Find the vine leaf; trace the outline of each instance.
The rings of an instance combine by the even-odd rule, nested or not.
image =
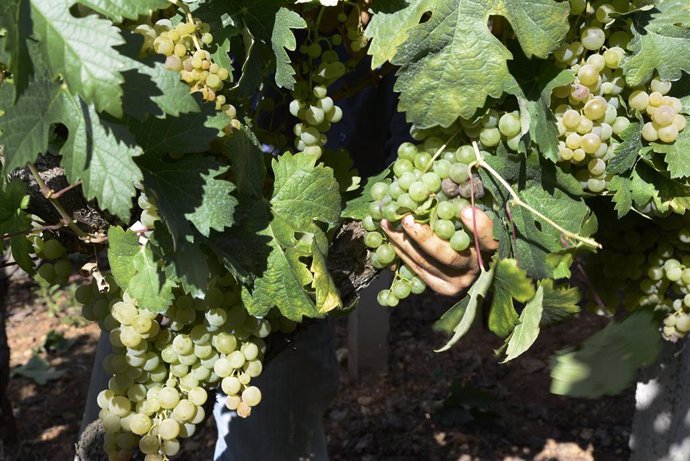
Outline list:
[[[580,293],[578,289],[570,286],[560,287],[554,286],[554,280],[546,279],[539,282],[539,286],[543,289],[543,309],[541,323],[542,326],[548,326],[558,323],[579,312]]]
[[[534,286],[524,270],[520,269],[515,259],[501,259],[496,268],[493,285],[493,299],[491,304],[488,323],[490,330],[500,337],[507,337],[518,323],[518,315],[514,308],[513,299],[519,302],[525,302],[535,296]]]
[[[147,14],[153,10],[164,9],[170,6],[169,0],[78,0],[78,3],[94,10],[108,17],[117,22],[121,22],[124,18],[136,20],[139,16]]]
[[[3,0],[0,4],[0,29],[5,29],[5,34],[0,41],[4,50],[7,54],[8,59],[5,63],[12,74],[17,95],[21,95],[26,88],[33,73],[32,63],[29,55],[28,44],[32,31],[29,0]]]
[[[640,157],[641,151],[643,151],[642,136],[641,138],[642,124],[634,120],[621,134],[622,143],[618,145],[614,152],[614,156],[609,162],[607,168],[613,175],[621,175],[632,169],[636,162]]]
[[[33,25],[43,57],[54,76],[61,75],[70,89],[84,99],[87,103],[94,104],[98,111],[105,111],[117,117],[122,116],[122,90],[121,85],[124,79],[120,73],[129,66],[129,60],[113,49],[125,42],[109,20],[101,19],[94,15],[83,18],[76,18],[68,11],[74,4],[75,0],[31,0]]]
[[[112,272],[117,284],[128,291],[131,297],[137,301],[138,305],[154,312],[163,312],[172,304],[173,298],[172,290],[175,286],[175,280],[171,277],[165,275],[160,269],[149,244],[140,245],[138,235],[131,231],[123,229],[117,226],[111,226],[108,231],[108,239],[109,245],[108,258]]]
[[[400,46],[408,39],[410,30],[419,24],[422,17],[426,12],[433,11],[437,4],[437,0],[411,0],[407,5],[400,9],[392,12],[378,11],[372,17],[365,31],[365,35],[371,39],[369,45],[367,53],[372,56],[371,69],[377,68],[388,61],[392,62]]]
[[[166,161],[160,156],[146,155],[139,158],[138,164],[142,168],[145,190],[155,193],[156,203],[160,215],[170,231],[175,247],[185,237],[193,234],[193,228],[207,238],[212,230],[221,231],[234,224],[233,214],[238,201],[231,194],[235,188],[234,183],[221,178],[230,169],[226,166],[221,166],[211,157],[200,155],[189,155],[174,161]]]
[[[690,163],[688,160],[688,152],[690,152],[690,130],[686,129],[679,133],[678,138],[672,143],[668,144],[659,142],[655,142],[651,144],[654,152],[664,154],[664,159],[668,166],[668,170],[671,178],[685,178],[690,177]],[[690,117],[685,117],[688,122],[690,122]]]
[[[553,358],[551,393],[579,397],[595,398],[606,395],[615,395],[633,383],[639,369],[644,366],[653,363],[662,347],[662,341],[658,329],[659,321],[654,319],[653,312],[649,310],[638,310],[620,323],[612,323],[589,338],[578,348],[561,351]]]
[[[296,39],[291,29],[305,29],[307,25],[306,21],[297,13],[286,8],[282,7],[278,11],[276,15],[271,40],[272,48],[276,57],[276,69],[275,80],[277,85],[284,88],[293,89],[296,82],[294,77],[295,71],[291,64],[291,59],[285,50],[295,51],[296,47]]]
[[[561,41],[568,31],[568,4],[551,0],[453,0],[440,3],[428,21],[411,30],[409,38],[400,48],[392,63],[402,66],[394,89],[400,93],[399,110],[407,112],[407,119],[422,129],[437,125],[446,127],[451,125],[458,116],[468,119],[472,117],[478,108],[483,106],[487,97],[497,98],[508,88],[514,87],[515,81],[507,66],[507,60],[512,59],[512,55],[486,26],[491,15],[502,15],[510,22],[526,56],[546,57]]]
[[[39,154],[48,151],[49,133],[54,123],[63,123],[70,134],[60,151],[61,161],[70,182],[83,181],[82,189],[87,199],[96,198],[100,205],[125,221],[129,219],[132,198],[135,194],[134,184],[142,179],[141,172],[132,159],[141,154],[140,148],[129,145],[130,136],[124,127],[106,122],[100,117],[93,106],[89,106],[69,93],[64,87],[39,75],[29,85],[26,92],[19,97],[16,105],[9,108],[2,120],[3,138],[8,171],[34,161]]]
[[[690,74],[690,29],[684,26],[675,25],[677,20],[669,21],[667,15],[677,13],[683,14],[687,22],[689,15],[687,10],[683,13],[674,0],[667,0],[659,3],[655,9],[641,14],[641,24],[632,24],[633,38],[628,46],[630,51],[622,63],[626,81],[629,86],[637,86],[651,79],[655,70],[662,80],[674,81],[680,79],[683,71]]]
[[[141,63],[137,63],[136,67],[123,73],[124,81],[123,109],[125,113],[140,120],[144,120],[147,115],[160,116],[165,114],[177,117],[182,114],[200,111],[199,101],[189,92],[189,86],[180,80],[178,72],[167,69],[162,62],[150,58]]]
[[[148,118],[145,124],[133,119],[127,119],[128,128],[136,137],[138,143],[146,154],[164,155],[169,154],[189,154],[207,151],[210,144],[222,134],[222,129],[229,124],[230,120],[226,114],[217,111],[212,107],[203,104],[200,112],[187,113],[176,117],[157,118],[157,117]]]
[[[483,270],[464,298],[453,306],[443,314],[441,318],[434,323],[433,328],[436,331],[447,333],[452,335],[445,345],[434,351],[439,352],[447,351],[463,337],[468,332],[476,317],[480,304],[487,294],[493,281],[497,263],[495,258],[487,271]]]
[[[24,183],[17,181],[12,181],[4,184],[0,183],[0,235],[8,233],[15,233],[22,232],[31,228],[31,220],[27,214],[23,211],[28,206],[29,200]],[[34,263],[30,255],[33,251],[33,247],[25,235],[17,234],[10,237],[10,245],[12,253],[12,257],[23,270],[30,274],[34,274]],[[0,238],[0,253],[5,250],[4,241]]]
[[[504,363],[514,359],[529,349],[536,340],[540,331],[540,327],[543,311],[543,304],[544,288],[539,285],[533,297],[528,301],[520,315],[519,322],[515,327],[507,342],[506,357],[503,362]]]
[[[304,154],[292,155],[287,153],[272,162],[275,178],[274,189],[271,200],[271,222],[259,234],[267,238],[270,250],[265,271],[257,276],[252,287],[244,287],[242,296],[249,313],[258,316],[265,315],[274,305],[287,317],[294,320],[301,320],[303,316],[316,317],[341,304],[337,291],[325,267],[327,240],[325,234],[316,223],[334,226],[340,218],[340,200],[339,187],[331,169],[317,164],[315,158]],[[306,291],[307,285],[316,288],[316,303],[310,292]]]
[[[556,276],[554,269],[559,266],[559,259],[553,257],[554,253],[561,258],[569,258],[569,253],[563,253],[565,249],[560,233],[547,223],[535,217],[529,212],[520,207],[513,207],[512,213],[517,235],[517,248],[516,252],[520,257],[520,265],[532,279],[552,278]],[[593,234],[596,229],[596,218],[591,211],[583,201],[574,199],[556,188],[551,195],[537,186],[532,186],[520,192],[521,199],[568,231],[587,237]]]

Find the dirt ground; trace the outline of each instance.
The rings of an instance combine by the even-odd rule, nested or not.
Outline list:
[[[347,374],[346,319],[339,320],[337,341],[341,360],[341,391],[325,417],[330,456],[333,461],[492,460],[508,461],[527,460],[547,461],[626,460],[629,455],[627,444],[634,404],[634,390],[630,389],[618,397],[592,401],[563,398],[550,394],[548,358],[554,351],[576,343],[604,325],[607,320],[584,313],[577,320],[545,330],[527,355],[502,366],[492,355],[501,342],[478,326],[450,352],[439,354],[433,352],[443,339],[431,331],[431,324],[448,306],[448,300],[427,296],[400,305],[391,312],[390,354],[389,369],[365,383],[353,383]],[[63,333],[66,339],[74,341],[68,349],[43,355],[54,368],[66,372],[58,379],[41,386],[19,375],[13,378],[9,390],[22,440],[17,461],[72,460],[91,370],[98,329],[97,325],[81,323],[69,290],[39,298],[36,287],[27,282],[13,283],[10,296],[8,332],[13,367],[26,363],[51,330]],[[213,452],[214,429],[212,417],[201,435],[186,443],[181,460],[210,460]]]

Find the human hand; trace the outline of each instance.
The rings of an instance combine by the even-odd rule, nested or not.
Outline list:
[[[454,251],[448,242],[435,235],[429,225],[415,222],[412,214],[402,218],[402,230],[395,230],[388,221],[382,220],[381,224],[396,252],[406,265],[420,277],[433,291],[446,296],[456,296],[470,287],[474,282],[480,269],[474,244],[462,252]],[[493,222],[482,210],[468,206],[462,209],[460,218],[467,229],[474,230],[474,219],[476,219],[476,238],[482,253],[491,253],[498,248],[498,242],[493,237]]]

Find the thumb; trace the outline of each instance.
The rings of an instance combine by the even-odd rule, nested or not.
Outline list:
[[[498,247],[498,241],[493,238],[493,222],[486,213],[475,207],[467,206],[461,210],[461,219],[466,228],[470,229],[475,234],[474,237],[478,240],[480,249],[483,251],[490,252],[495,251]]]

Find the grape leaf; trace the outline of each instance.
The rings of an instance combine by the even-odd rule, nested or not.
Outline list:
[[[631,190],[632,186],[630,179],[620,176],[613,176],[608,185],[610,191],[614,192],[613,198],[612,198],[617,215],[620,218],[624,216],[632,209],[633,199]]]
[[[667,14],[675,10],[676,6],[673,1],[663,1],[658,4],[656,9],[640,14],[640,19],[630,27],[634,37],[628,46],[629,50],[622,62],[622,66],[628,86],[637,86],[651,79],[655,70],[663,80],[675,81],[682,77],[682,72],[690,73],[690,27],[682,27],[664,20]]]
[[[136,300],[139,306],[155,312],[163,312],[172,304],[173,298],[172,289],[175,285],[175,280],[171,277],[165,275],[160,268],[149,244],[140,245],[137,234],[131,231],[126,231],[117,226],[111,226],[108,231],[108,259],[117,284],[127,290],[131,297]]]
[[[141,154],[140,148],[131,145],[131,134],[127,133],[123,126],[108,123],[101,119],[93,106],[87,106],[83,101],[79,101],[81,112],[74,111],[74,119],[67,124],[71,134],[60,152],[62,156],[62,165],[71,183],[82,180],[82,189],[87,199],[96,198],[100,206],[126,221],[128,220],[133,198],[136,193],[134,185],[142,179],[142,173],[132,159]],[[73,104],[78,103],[72,99]]]
[[[478,108],[483,106],[487,97],[498,98],[507,88],[514,87],[515,83],[506,63],[513,56],[488,29],[487,24],[490,15],[500,15],[509,20],[525,54],[531,56],[546,57],[560,42],[568,31],[568,4],[551,0],[454,0],[440,3],[428,21],[411,30],[408,40],[400,47],[393,62],[401,66],[395,88],[400,94],[399,110],[407,112],[406,118],[422,129],[437,125],[446,127],[452,124],[458,116],[468,119],[472,117]]]
[[[642,124],[634,120],[620,135],[623,142],[618,145],[614,151],[614,155],[607,165],[607,169],[611,174],[620,175],[625,173],[632,169],[639,158],[643,147],[641,134]]]
[[[653,151],[657,153],[664,154],[664,159],[668,166],[668,170],[671,178],[685,178],[690,177],[690,162],[688,156],[690,152],[690,129],[685,129],[679,133],[677,140],[672,143],[668,144],[660,142],[655,142],[651,143]],[[685,117],[689,124],[690,122],[690,117]]]
[[[443,314],[441,318],[434,323],[433,328],[436,331],[448,333],[453,333],[452,337],[440,348],[434,351],[439,352],[447,351],[463,337],[468,332],[474,321],[480,304],[486,296],[491,286],[497,262],[494,258],[488,270],[481,272],[476,280],[468,291],[467,295]]]
[[[118,22],[122,22],[123,18],[132,19],[136,19],[140,16],[148,14],[153,10],[164,9],[170,6],[169,0],[78,0],[78,3],[88,7]]]
[[[0,29],[5,29],[6,33],[2,38],[2,47],[7,54],[9,58],[5,63],[13,76],[13,80],[17,95],[22,94],[26,88],[33,73],[32,62],[29,55],[28,42],[32,32],[29,0],[3,0],[0,4]]]
[[[331,309],[334,301],[332,293],[321,297],[328,305],[318,305],[305,289],[307,285],[317,284],[321,293],[331,293],[324,285],[324,277],[330,277],[323,267],[319,268],[318,258],[325,258],[325,249],[319,249],[323,254],[315,257],[315,247],[323,233],[314,223],[319,222],[333,226],[338,222],[340,214],[340,197],[337,184],[331,169],[316,164],[316,158],[303,154],[292,155],[287,153],[272,162],[275,180],[271,204],[272,219],[267,227],[258,234],[269,238],[270,253],[268,257],[266,270],[255,278],[253,287],[244,287],[242,297],[249,312],[253,315],[263,316],[275,305],[287,318],[300,321],[303,316],[314,317],[320,316],[327,309]],[[303,261],[310,258],[313,263],[308,265]],[[311,272],[311,267],[318,269],[316,273]],[[317,257],[316,267],[314,261]]]
[[[31,228],[31,219],[23,210],[27,208],[29,200],[24,183],[17,181],[11,181],[4,184],[0,184],[0,235],[5,234],[15,234],[10,237],[10,244],[13,258],[22,269],[30,274],[34,274],[34,263],[31,257],[33,251],[33,247],[30,242],[23,233]],[[4,249],[4,242],[0,238],[0,254]]]
[[[504,337],[508,336],[516,325],[518,320],[518,315],[514,308],[513,299],[519,302],[525,302],[534,296],[534,287],[531,281],[527,276],[524,270],[519,269],[516,259],[501,259],[496,267],[493,285],[493,298],[491,304],[488,323],[490,330],[500,337]]]
[[[167,161],[158,156],[148,154],[137,159],[143,173],[145,190],[154,196],[160,215],[170,231],[175,246],[186,236],[192,234],[192,226],[206,238],[210,235],[211,230],[222,231],[234,223],[233,217],[234,209],[238,202],[230,193],[235,189],[232,182],[219,178],[227,173],[229,167],[221,166],[211,157],[200,155],[188,155],[179,160]]]
[[[235,212],[235,225],[221,233],[212,232],[208,239],[203,241],[218,257],[229,271],[240,281],[248,286],[254,281],[254,274],[262,274],[266,271],[268,257],[272,249],[269,245],[271,238],[265,231],[268,227],[271,219],[268,202],[264,199],[254,199],[240,194],[240,200]]]
[[[519,322],[515,327],[507,342],[506,357],[502,363],[512,360],[528,350],[536,340],[540,331],[540,327],[543,311],[543,301],[544,289],[540,285],[533,297],[528,301],[520,315]]]
[[[159,116],[166,114],[176,117],[184,113],[199,112],[199,102],[190,92],[188,86],[180,80],[179,73],[166,69],[161,62],[152,62],[150,66],[141,65],[136,68],[123,73],[124,79],[123,112],[140,120],[144,120],[148,115]]]
[[[7,163],[5,167],[10,170],[34,161],[39,154],[47,151],[50,131],[53,123],[63,123],[67,128],[70,135],[60,151],[63,166],[70,181],[82,180],[83,192],[88,199],[96,198],[101,207],[110,211],[125,221],[129,219],[132,198],[135,194],[134,183],[141,180],[141,173],[132,158],[141,154],[140,149],[126,144],[130,136],[123,127],[105,122],[96,112],[95,108],[72,96],[63,86],[38,75],[29,84],[26,92],[20,96],[15,106],[8,108],[5,116],[0,119]]]
[[[236,176],[235,182],[237,187],[238,193],[255,199],[263,197],[264,189],[264,183],[266,175],[266,168],[263,159],[265,155],[259,146],[258,141],[253,133],[248,129],[243,127],[239,130],[234,131],[233,135],[226,139],[225,146],[227,147],[228,157],[231,159],[233,170]]]
[[[127,120],[128,128],[136,137],[138,143],[146,154],[188,154],[208,151],[209,144],[222,134],[222,128],[228,125],[230,120],[226,114],[218,112],[211,106],[204,104],[201,108],[201,112],[183,114],[178,117],[148,118],[144,124],[131,118]]]
[[[555,88],[566,85],[572,82],[574,76],[572,71],[559,68],[549,61],[539,61],[526,58],[517,48],[517,43],[510,48],[516,55],[515,59],[509,63],[509,68],[516,81],[516,85],[506,89],[507,93],[515,95],[518,99],[521,118],[521,135],[529,132],[530,140],[534,142],[539,149],[539,156],[549,159],[553,163],[557,163],[559,147],[556,118],[551,109],[551,94]]]
[[[562,287],[554,286],[554,280],[546,279],[539,282],[539,287],[543,289],[543,309],[541,322],[541,326],[549,326],[560,322],[580,311],[579,303],[581,299],[579,289],[567,286]]]
[[[438,2],[434,0],[411,0],[403,8],[390,12],[377,12],[372,17],[365,31],[365,35],[371,39],[366,53],[372,56],[371,69],[377,68],[388,61],[392,62],[400,46],[408,39],[410,30],[419,24],[422,17],[426,12],[433,11]]]
[[[88,103],[94,104],[98,111],[105,111],[117,117],[122,116],[122,90],[120,86],[124,80],[120,72],[129,66],[129,60],[115,51],[114,47],[123,44],[124,40],[108,20],[101,19],[94,15],[83,18],[75,18],[69,11],[76,0],[31,0],[34,31],[39,40],[39,44],[43,57],[54,76],[61,75],[72,92],[78,94]]]
[[[276,69],[275,80],[277,85],[284,88],[293,89],[296,82],[294,77],[295,71],[291,64],[291,59],[285,50],[295,51],[296,47],[296,39],[291,29],[305,29],[307,25],[306,21],[297,13],[286,8],[280,8],[276,15],[271,38],[272,48],[276,57]]]
[[[558,352],[553,359],[551,393],[576,397],[595,398],[606,395],[615,395],[633,383],[639,369],[654,362],[663,345],[658,329],[659,322],[654,317],[650,310],[637,310],[620,323],[612,323],[586,340],[580,347]]]
[[[346,205],[342,213],[342,217],[351,219],[362,220],[365,216],[369,214],[368,208],[371,201],[370,191],[374,184],[378,182],[383,181],[390,175],[390,167],[388,167],[377,175],[367,178],[366,182],[363,188],[360,190],[355,191],[356,195],[348,198]]]
[[[512,213],[517,235],[517,255],[521,266],[532,279],[552,278],[554,274],[554,263],[547,260],[551,253],[563,251],[564,247],[560,232],[539,218],[535,217],[528,211],[520,207],[513,207]],[[573,199],[557,189],[551,195],[537,186],[532,186],[520,192],[521,199],[565,229],[586,236],[592,235],[596,227],[592,222],[594,218],[590,210],[583,201]]]

